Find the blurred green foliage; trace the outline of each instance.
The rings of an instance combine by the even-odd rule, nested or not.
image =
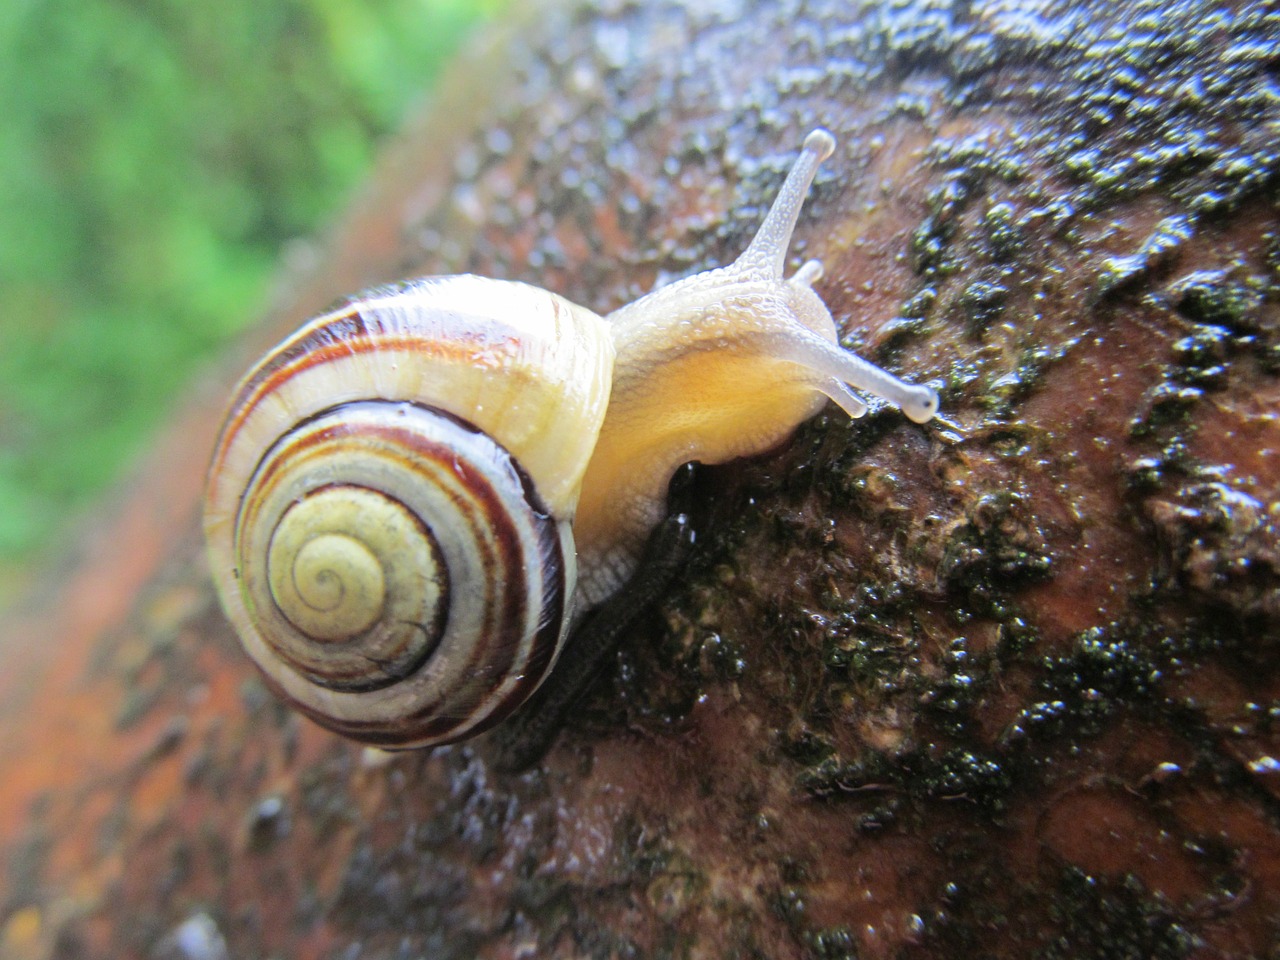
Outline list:
[[[337,209],[369,165],[376,136],[394,129],[471,26],[504,4],[499,0],[5,0],[0,5],[0,431],[0,567],[13,565],[49,539],[58,519],[88,500],[135,455],[193,370],[256,314],[283,241],[312,232]]]

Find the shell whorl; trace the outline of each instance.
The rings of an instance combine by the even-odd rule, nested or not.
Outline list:
[[[322,725],[357,739],[389,747],[419,746],[458,740],[499,720],[532,694],[557,658],[573,609],[576,562],[569,522],[585,460],[603,417],[612,347],[598,317],[534,288],[488,281],[477,299],[472,277],[402,287],[390,309],[374,294],[303,328],[269,355],[241,384],[216,451],[206,501],[206,531],[215,583],[243,645],[274,687]],[[431,288],[421,310],[413,309],[415,290]],[[533,471],[517,454],[532,445]],[[602,395],[588,389],[595,379],[605,383]]]
[[[501,717],[536,688],[555,657],[567,617],[574,562],[567,526],[550,516],[508,452],[490,438],[441,411],[405,403],[379,401],[344,404],[298,425],[272,446],[249,481],[235,525],[234,547],[240,599],[251,625],[241,630],[246,649],[278,688],[323,725],[359,739],[391,747],[443,742],[475,732]]]

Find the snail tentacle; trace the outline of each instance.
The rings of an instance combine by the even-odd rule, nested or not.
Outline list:
[[[799,157],[794,164],[760,228],[748,248],[729,268],[746,274],[757,275],[780,279],[784,271],[786,254],[801,210],[813,181],[822,162],[833,154],[836,145],[834,137],[825,129],[814,129],[806,138]]]

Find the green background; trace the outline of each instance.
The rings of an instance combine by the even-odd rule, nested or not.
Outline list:
[[[315,232],[341,205],[372,161],[378,137],[395,129],[469,30],[504,0],[93,0],[5,0],[0,5],[0,496],[0,601],[15,590],[33,559],[69,535],[64,524],[127,466],[175,402],[183,383],[259,310],[285,241]]]

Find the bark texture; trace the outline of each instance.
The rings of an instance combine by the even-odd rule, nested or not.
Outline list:
[[[882,958],[1266,957],[1280,953],[1280,161],[1280,15],[1271,3],[948,0],[604,3],[554,8],[470,57],[313,264],[295,271],[254,350],[341,294],[404,275],[466,271],[539,283],[603,313],[664,280],[731,259],[748,241],[808,129],[823,124],[840,140],[802,217],[792,259],[823,258],[822,293],[852,347],[942,391],[945,420],[920,429],[890,410],[856,423],[827,411],[773,456],[717,469],[700,481],[701,552],[680,587],[628,634],[617,660],[539,768],[519,776],[496,773],[491,741],[387,758],[332,738],[273,700],[240,651],[211,594],[196,525],[198,491],[226,383],[207,389],[47,593],[7,620],[0,655],[0,949],[2,957],[226,958],[575,957]]]

